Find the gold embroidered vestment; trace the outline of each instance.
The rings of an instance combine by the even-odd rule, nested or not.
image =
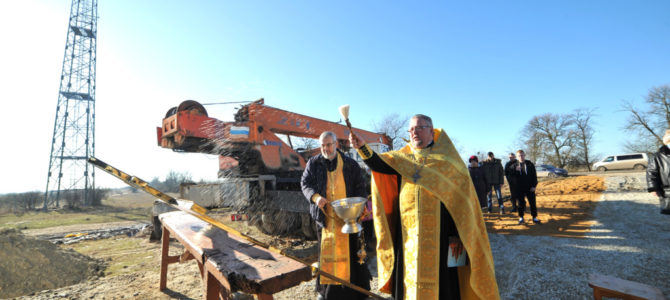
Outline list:
[[[434,145],[428,149],[415,149],[408,144],[400,150],[379,154],[382,160],[400,173],[402,182],[398,192],[395,177],[373,171],[372,193],[374,222],[377,238],[378,280],[382,291],[389,293],[392,289],[392,277],[394,264],[393,239],[402,238],[404,270],[395,270],[403,276],[405,299],[439,299],[440,227],[440,204],[444,205],[452,217],[469,258],[469,264],[458,268],[459,286],[462,299],[499,299],[491,250],[479,203],[467,169],[445,132],[441,129],[434,129]],[[395,226],[401,226],[402,237],[394,237]],[[401,225],[393,223],[399,213]],[[365,149],[358,152],[365,159]],[[415,183],[413,179],[418,172],[420,176]]]

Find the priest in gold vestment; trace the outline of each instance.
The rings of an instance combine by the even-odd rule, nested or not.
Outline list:
[[[345,234],[340,231],[345,222],[335,215],[332,207],[329,203],[335,200],[350,197],[367,197],[366,185],[361,168],[356,161],[346,156],[340,151],[336,149],[337,139],[335,134],[329,131],[322,133],[319,140],[321,144],[321,154],[312,157],[308,162],[301,178],[301,187],[306,199],[310,202],[310,214],[319,227],[317,234],[319,241],[319,265],[322,270],[354,284],[367,290],[370,290],[370,275],[365,262],[359,262],[357,252],[364,246],[359,242],[363,232],[356,234]],[[317,289],[320,299],[340,299],[347,300],[366,299],[366,295],[344,286],[328,278],[319,276],[317,280]]]
[[[393,294],[394,299],[421,300],[454,299],[499,299],[492,254],[483,218],[475,190],[466,167],[446,133],[441,129],[434,129],[430,116],[416,115],[410,119],[410,143],[398,150],[379,154],[374,152],[355,135],[350,135],[350,142],[373,172],[372,191],[374,224],[377,238],[377,262],[380,291]],[[449,266],[447,262],[450,249],[454,253],[465,252],[467,258],[464,266]]]

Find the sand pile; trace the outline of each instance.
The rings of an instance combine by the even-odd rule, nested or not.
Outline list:
[[[598,193],[603,191],[607,188],[604,179],[599,176],[579,176],[577,177],[572,177],[561,179],[550,179],[539,183],[536,192],[537,196],[552,195],[577,194],[584,193]]]
[[[592,225],[594,219],[593,212],[602,193],[606,188],[605,182],[602,177],[594,176],[579,176],[573,177],[543,180],[539,183],[536,190],[537,200],[538,217],[543,223],[538,225],[530,223],[518,224],[518,213],[511,213],[511,203],[507,202],[505,204],[507,210],[505,214],[499,215],[496,207],[493,213],[484,213],[484,217],[489,233],[514,234],[582,238]],[[530,220],[530,208],[526,204],[526,219]],[[498,204],[496,199],[493,204]]]
[[[61,248],[47,241],[39,240],[28,237],[13,229],[1,229],[0,234],[0,298],[6,298],[19,296],[46,289],[52,289],[78,283],[95,276],[102,276],[104,268],[104,263],[71,250]]]

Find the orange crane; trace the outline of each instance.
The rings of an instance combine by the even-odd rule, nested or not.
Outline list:
[[[300,190],[300,178],[309,157],[319,153],[318,148],[313,150],[295,149],[291,140],[291,136],[316,139],[324,131],[332,131],[337,135],[339,149],[346,153],[351,153],[348,139],[349,130],[345,125],[287,111],[265,105],[263,98],[240,107],[235,114],[233,122],[226,122],[209,117],[203,105],[193,100],[187,100],[169,110],[162,122],[162,127],[157,128],[158,146],[176,151],[204,153],[219,155],[219,177],[235,183],[227,186],[221,186],[221,194],[227,197],[242,197],[231,202],[245,204],[245,209],[250,211],[250,221],[268,233],[277,234],[296,231],[296,227],[302,228],[303,234],[309,238],[315,238],[314,225],[309,216],[309,207]],[[355,134],[383,152],[391,147],[390,139],[384,134],[354,128]],[[287,141],[282,140],[278,135],[286,135]],[[290,216],[296,213],[301,217]]]

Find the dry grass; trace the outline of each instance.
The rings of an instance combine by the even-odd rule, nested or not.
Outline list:
[[[102,201],[102,206],[81,208],[76,210],[62,209],[45,212],[39,211],[32,211],[18,215],[10,213],[0,214],[0,228],[33,229],[37,229],[78,224],[94,224],[127,221],[143,221],[147,222],[151,220],[151,208],[155,198],[152,196],[143,192],[123,194],[115,194],[110,196]]]

